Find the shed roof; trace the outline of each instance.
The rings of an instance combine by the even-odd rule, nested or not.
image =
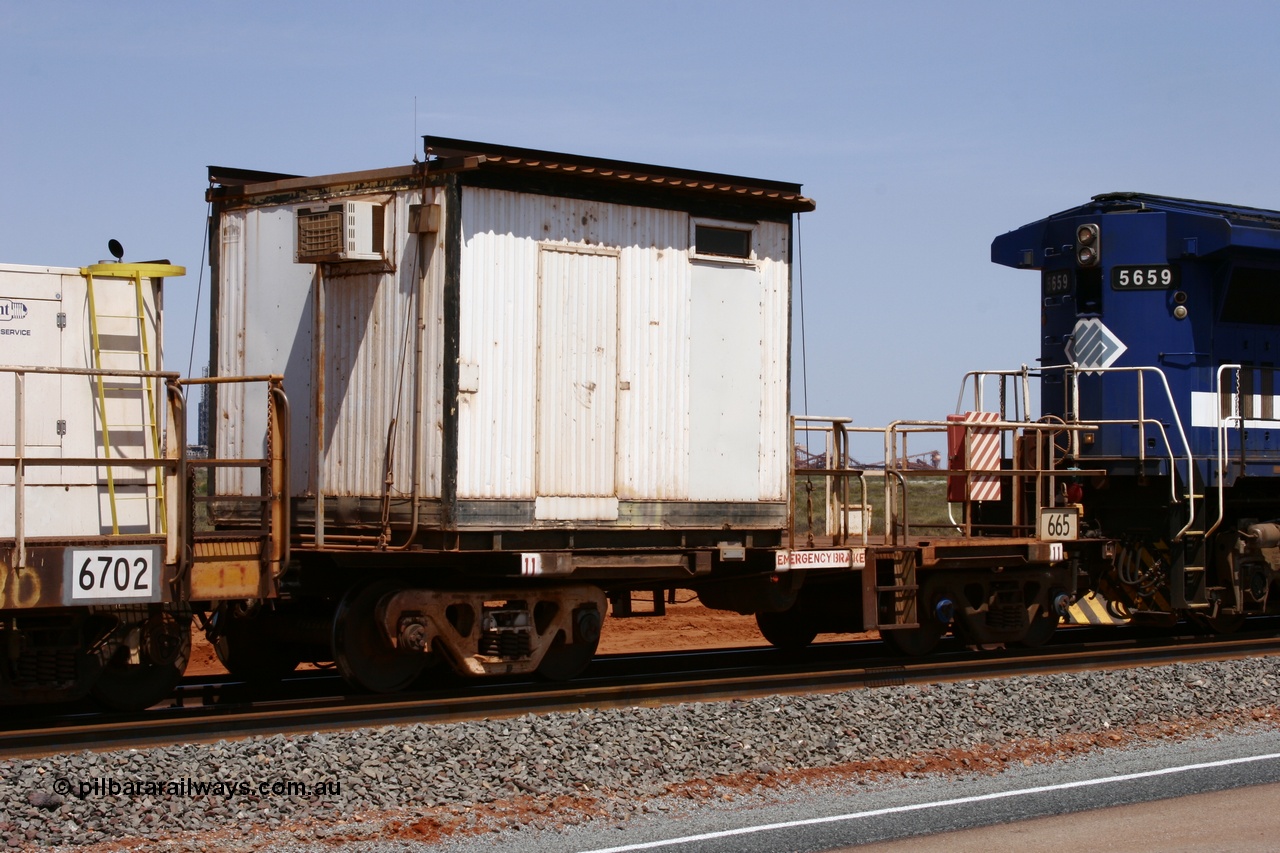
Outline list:
[[[310,177],[217,166],[209,166],[210,198],[244,198],[335,185],[361,185],[434,174],[457,173],[523,175],[539,181],[584,182],[604,188],[612,185],[619,190],[637,190],[713,200],[783,212],[805,212],[815,210],[815,202],[802,194],[800,184],[613,160],[432,136],[423,136],[427,162],[384,169]]]
[[[424,150],[428,157],[459,158],[482,157],[481,169],[509,169],[548,173],[609,182],[615,182],[721,196],[731,199],[784,207],[799,213],[815,210],[815,201],[804,196],[800,184],[546,151],[427,135],[423,137]]]

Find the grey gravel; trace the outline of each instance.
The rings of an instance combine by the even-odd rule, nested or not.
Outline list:
[[[1162,724],[1213,717],[1277,726],[1280,658],[1266,657],[1245,660],[849,691],[837,693],[621,709],[594,709],[456,724],[418,725],[98,753],[84,752],[36,759],[0,761],[0,850],[138,840],[148,849],[203,849],[216,840],[218,849],[250,849],[263,843],[356,841],[391,835],[408,842],[437,840],[442,826],[455,835],[485,832],[495,825],[545,827],[594,818],[615,821],[677,808],[680,797],[711,796],[705,784],[745,776],[749,783],[767,783],[774,774],[915,757],[937,750],[967,750],[1035,738],[1051,741],[1074,735],[1129,731],[1144,723],[1147,736],[1159,736]],[[305,784],[305,791],[285,791],[286,783]],[[866,783],[879,779],[867,766]]]

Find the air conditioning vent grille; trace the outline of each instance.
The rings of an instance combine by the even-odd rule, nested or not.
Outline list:
[[[335,206],[327,210],[319,211],[299,211],[297,215],[297,248],[299,258],[328,255],[336,255],[342,252],[344,248],[345,225],[343,207]]]

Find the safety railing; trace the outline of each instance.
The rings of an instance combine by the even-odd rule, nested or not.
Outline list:
[[[269,566],[272,577],[277,577],[289,561],[291,517],[289,494],[289,453],[290,417],[288,400],[283,389],[283,377],[277,374],[245,377],[207,377],[181,380],[182,388],[210,386],[216,388],[262,384],[266,386],[266,425],[261,455],[246,453],[241,456],[194,458],[186,462],[191,475],[184,493],[188,495],[185,523],[191,530],[192,542],[241,541],[250,536],[262,543],[261,559]],[[196,471],[206,471],[203,494],[196,487]],[[197,507],[206,508],[199,523],[195,516]],[[256,482],[246,476],[257,471]]]
[[[12,443],[0,439],[0,446],[12,447],[12,456],[0,456],[0,470],[12,470],[14,494],[13,533],[15,567],[26,566],[28,542],[33,539],[164,539],[167,564],[181,560],[181,523],[177,502],[160,500],[163,493],[173,493],[185,475],[185,411],[177,374],[153,371],[17,366],[0,366],[0,376],[12,376]],[[89,404],[94,389],[106,380],[163,381],[166,387],[162,412],[155,412],[156,423],[163,424],[164,440],[157,453],[149,450],[148,441],[126,442],[119,431],[110,438],[97,408]],[[67,399],[87,401],[83,407],[63,412],[56,429],[57,442],[32,440],[27,434],[28,414],[34,405],[52,412],[63,394],[62,384],[78,377],[85,381],[84,395],[67,394]],[[62,511],[54,517],[42,517],[33,529],[27,510],[28,489],[39,486],[56,486],[64,496]],[[92,492],[88,502],[97,508],[98,514],[74,512],[64,495],[74,489]],[[130,523],[122,524],[117,513],[117,502],[142,501],[147,509],[129,516]],[[29,471],[45,468],[59,468],[58,482],[43,477],[40,483],[28,482]],[[56,380],[42,383],[36,400],[29,399],[28,381],[35,376]],[[118,475],[119,469],[132,469],[140,478],[125,486]],[[109,520],[101,517],[104,498],[109,511]],[[92,475],[73,474],[77,471],[93,471]]]
[[[897,421],[878,431],[883,434],[886,476],[884,486],[886,544],[901,545],[918,535],[1003,536],[1024,538],[1037,536],[1040,511],[1067,504],[1066,481],[1097,472],[1069,465],[1058,437],[1094,429],[1093,425],[1041,420],[1034,422],[991,418],[979,420]],[[910,484],[924,477],[934,481],[945,475],[947,521],[915,521],[910,517]],[[905,463],[912,457],[910,441],[937,441],[945,436],[952,459],[945,470],[920,470]],[[997,521],[976,519],[975,505],[985,501],[1008,504],[1008,518]],[[951,510],[961,506],[963,516],[957,520]],[[994,448],[1013,447],[1011,455]]]
[[[1273,368],[1239,364],[1222,364],[1216,370],[1214,388],[1215,410],[1214,414],[1216,447],[1215,458],[1217,493],[1217,516],[1205,532],[1206,537],[1216,531],[1225,517],[1225,496],[1230,449],[1230,433],[1233,428],[1238,434],[1239,463],[1242,469],[1249,462],[1245,434],[1251,424],[1280,425],[1280,419],[1277,415],[1272,387],[1254,388],[1254,375],[1256,371],[1269,371]],[[1271,378],[1265,384],[1274,385]]]
[[[821,534],[823,546],[874,545],[900,547],[920,536],[987,536],[1036,537],[1040,511],[1066,503],[1066,480],[1098,472],[1067,466],[1065,434],[1093,430],[1093,425],[999,420],[897,421],[886,427],[856,427],[849,418],[795,416],[792,420],[792,444],[796,449],[792,472],[793,491],[788,524],[790,546],[815,547]],[[980,485],[990,493],[993,482],[1008,490],[1009,517],[1007,522],[980,521],[973,510],[975,487]],[[852,436],[877,436],[883,444],[883,462],[865,466],[853,464],[849,451]],[[940,439],[956,446],[956,454],[948,468],[922,467],[912,461],[932,453],[913,453],[913,445],[935,446]],[[968,463],[979,456],[977,442],[986,441],[985,454],[993,446],[1017,448],[1013,457],[999,452],[984,466]],[[882,492],[876,510],[880,517],[873,520],[871,478],[880,474],[870,469],[882,469]],[[928,504],[933,516],[913,519],[913,503],[918,513]],[[951,508],[960,506],[963,517],[956,519]]]
[[[791,416],[791,468],[789,481],[795,490],[789,503],[788,522],[788,547],[796,548],[798,510],[803,509],[805,516],[805,547],[814,547],[816,543],[815,493],[820,482],[823,519],[823,533],[832,546],[868,543],[871,509],[868,499],[868,486],[865,471],[850,466],[848,431],[850,419],[838,417]],[[816,435],[821,451],[815,452],[809,450]],[[853,497],[851,488],[856,482],[858,489],[857,501]],[[855,518],[859,521],[855,531],[851,523]],[[796,458],[803,451],[804,460]]]
[[[1080,407],[1080,376],[1094,374],[1104,377],[1111,375],[1132,375],[1136,381],[1136,416],[1131,418],[1090,418],[1088,423],[1101,427],[1112,425],[1134,426],[1138,429],[1137,460],[1141,466],[1148,458],[1148,430],[1158,435],[1163,450],[1158,455],[1168,464],[1170,497],[1171,503],[1188,503],[1187,522],[1172,539],[1176,543],[1193,530],[1196,520],[1195,467],[1193,453],[1166,376],[1160,368],[1147,366],[1129,367],[1084,367],[1069,365],[1061,368],[1067,380],[1069,389],[1069,423],[1078,423]],[[1148,376],[1157,380],[1169,418],[1180,447],[1175,447],[1164,421],[1148,415],[1149,406],[1147,384]],[[1178,489],[1179,464],[1186,464],[1184,479],[1185,491],[1180,493]],[[1073,433],[1071,454],[1078,458],[1080,453],[1078,433]]]

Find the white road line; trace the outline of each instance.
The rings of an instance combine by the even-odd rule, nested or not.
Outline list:
[[[587,851],[582,853],[621,853],[687,844],[703,841],[806,826],[856,820],[895,814],[1031,795],[1156,777],[1192,771],[1225,767],[1280,759],[1280,753],[1262,755],[1181,766],[1103,778],[1083,780],[1052,785],[893,807],[833,816],[762,825]]]

